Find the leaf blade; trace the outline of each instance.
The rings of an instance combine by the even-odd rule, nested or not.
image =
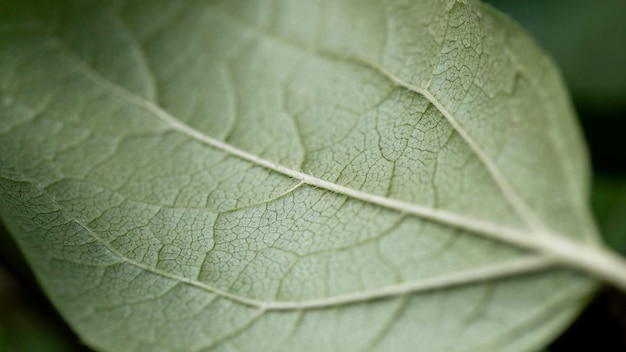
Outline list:
[[[25,110],[6,114],[17,121],[6,129],[3,163],[20,171],[3,170],[5,192],[20,199],[20,186],[35,192],[59,220],[49,219],[35,203],[23,214],[3,207],[3,213],[33,261],[57,305],[86,338],[105,349],[159,347],[166,349],[227,349],[239,345],[255,348],[245,336],[269,336],[289,320],[295,328],[280,341],[264,341],[272,349],[305,348],[390,348],[395,338],[407,338],[406,329],[416,328],[408,312],[422,324],[432,318],[439,327],[451,322],[457,334],[465,329],[454,312],[436,302],[448,299],[458,311],[465,301],[479,302],[493,290],[497,299],[489,299],[483,310],[491,312],[513,304],[517,310],[531,312],[520,318],[507,317],[500,331],[537,316],[553,318],[553,327],[532,335],[532,345],[545,340],[580,308],[574,303],[559,320],[541,302],[548,297],[560,308],[587,295],[595,284],[567,273],[544,272],[531,275],[540,291],[520,305],[519,282],[492,279],[543,269],[553,261],[473,236],[469,232],[493,236],[535,250],[545,244],[532,239],[503,199],[497,186],[481,176],[490,174],[452,125],[456,120],[430,91],[403,84],[363,58],[346,58],[334,52],[290,47],[248,34],[202,5],[182,11],[187,19],[170,31],[118,42],[144,43],[141,66],[162,68],[142,83],[160,87],[148,89],[106,66],[112,53],[108,48],[92,49],[84,39],[70,36],[88,20],[70,21],[59,40],[45,31],[35,46],[45,43],[47,65],[38,58],[20,59],[30,76],[11,90],[11,104]],[[173,58],[164,54],[179,36],[209,23],[221,34],[202,38],[215,52],[203,53],[204,63],[181,63],[191,75],[164,65]],[[217,83],[206,102],[192,103],[197,94],[180,95],[180,84],[197,84],[194,74]],[[485,332],[494,328],[492,319],[474,319],[468,325],[479,332],[463,335],[464,342],[493,344]],[[420,341],[436,350],[450,350],[452,341],[429,336],[430,329],[421,326]],[[154,307],[179,306],[180,296],[196,309],[155,313]],[[23,230],[30,218],[47,218],[39,224],[55,224],[52,228]],[[469,185],[480,185],[477,192],[455,185],[462,176],[473,176]],[[46,233],[63,239],[63,232],[77,235],[57,243],[35,238]],[[434,171],[415,178],[411,161]],[[61,287],[47,276],[67,285],[76,276],[89,279],[74,286]],[[336,128],[318,128],[325,117],[343,124]],[[314,344],[307,332],[321,328],[324,338]],[[337,100],[326,92],[333,84],[345,93]],[[232,325],[220,326],[215,316],[231,317]],[[31,247],[38,242],[49,243],[49,252]],[[95,30],[91,35],[99,38],[117,34]],[[222,90],[246,99],[223,99]],[[202,324],[194,325],[191,311],[202,317]],[[98,148],[97,156],[83,150],[85,145]],[[59,103],[77,98],[79,107]],[[475,285],[448,288],[457,281]],[[399,134],[403,148],[390,142]],[[264,79],[275,88],[260,90]],[[158,326],[142,324],[148,315]],[[230,113],[239,119],[212,118]],[[341,329],[365,334],[359,339]],[[21,145],[30,145],[33,151],[20,151]],[[282,316],[274,310],[282,308],[290,312]],[[128,24],[129,32],[146,33],[135,28]],[[550,292],[561,287],[564,297]],[[423,216],[445,225],[422,221]],[[221,35],[236,41],[222,43]],[[357,82],[365,88],[350,91]],[[85,253],[98,254],[86,261]],[[11,206],[22,202],[3,200]],[[382,302],[368,302],[386,296]]]

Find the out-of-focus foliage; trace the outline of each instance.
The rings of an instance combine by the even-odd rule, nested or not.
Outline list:
[[[608,244],[613,248],[621,252],[624,252],[626,241],[626,180],[622,177],[606,177],[598,177],[594,183],[593,194],[593,207],[597,218],[598,224]]]
[[[89,352],[70,331],[66,324],[46,301],[42,293],[36,291],[37,285],[33,276],[15,244],[10,238],[4,227],[0,223],[0,352]],[[10,263],[12,271],[2,263]]]
[[[76,337],[67,337],[67,331],[63,322],[54,318],[51,309],[42,308],[42,304],[33,302],[33,294],[24,291],[24,288],[11,278],[4,268],[0,267],[0,352],[75,352],[80,350]]]

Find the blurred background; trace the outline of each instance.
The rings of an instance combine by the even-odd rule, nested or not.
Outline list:
[[[569,87],[589,145],[594,171],[592,203],[598,224],[610,246],[624,254],[626,240],[626,0],[491,0],[487,2],[514,18],[533,35],[540,44],[552,55],[559,66]],[[88,351],[57,314],[39,290],[35,281],[5,229],[0,228],[0,352],[53,352]],[[626,351],[626,295],[610,288],[604,288],[574,324],[546,350],[551,352],[592,350],[608,352]]]

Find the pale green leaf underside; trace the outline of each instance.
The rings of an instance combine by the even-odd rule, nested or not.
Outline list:
[[[1,213],[56,306],[87,342],[102,350],[157,351],[308,351],[409,350],[432,351],[524,351],[541,347],[571,320],[594,285],[589,279],[553,267],[561,262],[549,256],[552,243],[571,242],[593,246],[597,240],[586,210],[587,172],[584,148],[558,76],[551,63],[515,25],[482,4],[447,1],[286,1],[154,2],[127,1],[53,7],[3,5],[0,21],[0,176]]]

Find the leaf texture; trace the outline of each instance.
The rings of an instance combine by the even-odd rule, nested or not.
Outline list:
[[[49,297],[87,344],[104,351],[529,351],[542,347],[572,320],[596,285],[594,280],[569,269],[556,249],[596,247],[598,239],[587,210],[588,170],[585,149],[560,78],[552,63],[514,23],[487,6],[473,1],[151,1],[115,1],[2,4],[0,26],[0,214],[25,253]]]

